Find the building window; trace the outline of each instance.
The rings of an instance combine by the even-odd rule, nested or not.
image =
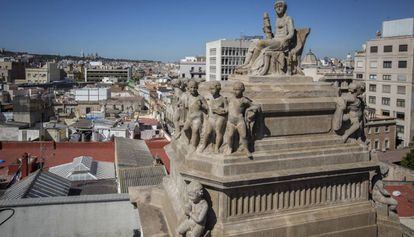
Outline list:
[[[383,80],[385,80],[390,81],[391,79],[391,75],[383,75]]]
[[[385,46],[384,47],[384,53],[388,53],[393,51],[393,46],[391,45],[387,45]]]
[[[390,111],[388,110],[383,110],[382,113],[383,116],[385,116],[389,117],[390,115]]]
[[[369,79],[372,80],[376,80],[377,79],[377,75],[375,74],[370,74]]]
[[[389,126],[385,126],[385,130],[384,128],[385,132],[389,132],[390,131],[390,127]]]
[[[217,51],[217,49],[215,48],[211,48],[210,51],[210,55],[216,55]]]
[[[357,64],[357,68],[363,68],[363,62],[361,61],[357,61],[356,66]]]
[[[392,68],[392,61],[383,61],[383,68]]]
[[[380,132],[380,128],[379,127],[375,127],[375,133],[379,133]]]
[[[376,97],[374,96],[369,96],[369,103],[372,104],[376,104]]]
[[[368,139],[366,143],[368,148],[370,151],[371,149],[371,141],[369,140]]]
[[[359,79],[363,79],[363,74],[356,74],[356,78]]]
[[[390,103],[390,98],[384,97],[382,97],[382,105],[388,105],[389,107]]]
[[[389,85],[383,85],[382,88],[382,92],[385,93],[390,93],[391,91],[391,86]]]
[[[375,150],[379,150],[380,148],[380,142],[377,140],[375,140],[374,144],[374,148]]]
[[[368,129],[368,134],[372,134],[371,133],[372,128],[370,126]]]
[[[374,84],[370,84],[369,87],[369,91],[372,92],[376,92],[376,85]]]
[[[407,61],[399,61],[398,64],[398,68],[407,68]]]
[[[405,113],[401,112],[396,112],[396,118],[401,120],[405,120]]]
[[[398,75],[397,78],[398,81],[406,81],[407,79],[408,78],[404,75]]]
[[[405,100],[403,99],[397,99],[396,105],[398,106],[396,107],[405,107]]]
[[[378,62],[376,61],[371,61],[370,64],[370,68],[377,68],[378,66]]]
[[[378,51],[378,46],[371,46],[370,48],[370,52],[373,53],[377,53]]]
[[[400,94],[406,94],[406,87],[404,86],[398,86],[397,89],[397,93]]]
[[[408,50],[408,45],[406,44],[404,45],[399,45],[399,52],[407,52]]]
[[[404,133],[404,126],[397,125],[396,128],[396,132],[399,133]]]
[[[384,144],[385,150],[389,150],[390,148],[389,140],[387,138],[384,142]]]

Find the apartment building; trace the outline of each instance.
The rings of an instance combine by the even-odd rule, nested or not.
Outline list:
[[[216,80],[219,81],[223,81],[228,80],[229,75],[233,74],[236,67],[244,63],[245,58],[249,47],[251,43],[251,40],[244,39],[236,40],[227,40],[224,39],[220,40],[214,41],[206,43],[206,81],[212,81]]]
[[[364,50],[356,54],[355,59],[355,67],[354,74],[355,80],[362,80],[366,82],[366,98],[368,107],[375,109],[376,115],[396,117],[397,121],[396,127],[397,137],[397,146],[408,146],[413,139],[414,133],[414,120],[413,113],[414,109],[413,98],[414,53],[414,18],[403,19],[383,22],[383,28],[382,35],[378,34],[376,38],[368,41],[364,46]]]
[[[0,62],[0,81],[3,81],[7,83],[14,83],[16,79],[24,79],[25,77],[25,67],[23,63],[17,62],[9,62],[5,61],[7,62]]]
[[[106,69],[98,68],[94,69],[88,68],[89,69],[85,69],[85,82],[93,82],[97,83],[101,82],[105,78],[116,78],[117,82],[120,83],[125,83],[129,80],[131,79],[131,75],[132,73],[131,68],[121,69]]]
[[[58,81],[61,79],[61,75],[60,68],[59,70],[56,63],[46,63],[43,67],[39,68],[26,68],[26,82],[29,83],[49,83],[54,81]]]
[[[185,59],[180,60],[179,69],[179,77],[182,78],[194,79],[197,78],[201,79],[205,78],[206,72],[206,64],[205,57],[185,57]]]

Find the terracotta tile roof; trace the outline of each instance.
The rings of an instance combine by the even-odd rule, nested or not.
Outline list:
[[[147,125],[155,126],[159,124],[159,123],[156,119],[146,118],[139,118],[139,123],[141,123]]]
[[[402,194],[398,197],[393,196],[398,202],[399,204],[397,209],[398,211],[398,215],[401,217],[413,217],[414,215],[414,191],[412,185],[408,184],[404,185],[388,185],[385,187],[387,191],[391,194],[393,193],[391,192],[398,191]]]
[[[161,158],[168,173],[170,173],[170,160],[164,149],[164,147],[170,143],[167,139],[154,139],[150,140],[147,140],[145,141],[152,155],[155,157],[157,156]]]
[[[92,156],[96,161],[113,162],[115,161],[115,153],[114,142],[62,142],[58,143],[52,142],[0,142],[0,159],[6,161],[5,165],[12,164],[26,152],[34,156],[38,157],[38,161],[43,161],[45,169],[55,166],[72,162],[74,157],[85,156]]]

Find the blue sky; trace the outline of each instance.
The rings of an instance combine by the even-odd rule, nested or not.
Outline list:
[[[109,57],[171,61],[177,60],[185,56],[205,54],[205,42],[225,38],[229,39],[238,38],[241,34],[250,35],[262,34],[262,13],[268,10],[274,23],[273,0],[117,0],[0,0],[0,46],[6,49],[42,53],[79,55],[82,49],[85,53],[98,52],[101,56]],[[410,17],[414,16],[414,0],[287,0],[289,6],[288,13],[294,18],[296,27],[311,27],[312,31],[306,49],[311,49],[319,56],[345,57],[348,52],[359,50],[365,41],[374,37],[376,31],[381,29],[382,21],[386,20]]]

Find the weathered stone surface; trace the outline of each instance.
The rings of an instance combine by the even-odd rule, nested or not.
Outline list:
[[[377,231],[379,226],[370,195],[372,174],[378,169],[378,164],[371,156],[361,141],[350,139],[345,143],[342,137],[334,132],[333,122],[337,105],[338,91],[328,83],[313,82],[311,78],[300,76],[248,76],[238,75],[221,84],[220,96],[233,99],[238,94],[237,100],[249,101],[244,108],[236,106],[237,124],[248,126],[248,136],[242,137],[232,134],[226,138],[242,143],[244,139],[249,139],[249,155],[239,149],[234,149],[233,153],[225,154],[222,149],[229,145],[225,140],[222,147],[206,146],[198,151],[189,148],[188,143],[182,140],[175,140],[165,148],[171,163],[171,175],[165,179],[162,187],[150,193],[150,197],[159,194],[160,198],[143,198],[151,200],[151,205],[161,210],[171,234],[183,220],[187,198],[187,185],[191,182],[198,182],[203,185],[205,192],[205,199],[209,207],[207,217],[205,233],[213,237],[232,236],[353,236],[378,236]],[[200,96],[211,96],[212,87],[207,83],[202,83],[199,88]],[[247,109],[255,105],[254,127],[249,124]],[[384,222],[384,228],[388,228],[385,236],[394,236],[396,226]],[[240,85],[241,80],[244,84],[245,90],[244,94],[237,90],[241,88],[233,85]],[[204,133],[200,132],[202,142]]]

